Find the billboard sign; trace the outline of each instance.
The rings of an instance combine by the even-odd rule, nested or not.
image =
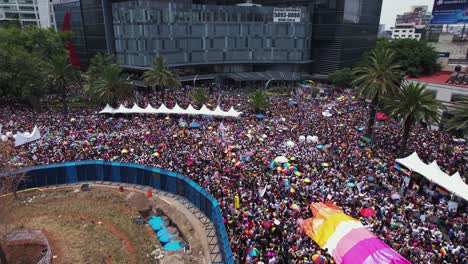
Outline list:
[[[273,19],[274,22],[293,22],[295,23],[300,22],[302,13],[300,8],[274,8]]]
[[[433,16],[431,24],[463,24],[468,23],[468,0],[435,0],[432,14]]]

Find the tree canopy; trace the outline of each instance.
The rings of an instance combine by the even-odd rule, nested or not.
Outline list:
[[[116,106],[118,100],[133,96],[133,90],[131,84],[123,78],[123,73],[121,68],[116,63],[110,63],[114,59],[110,56],[97,54],[91,61],[88,73],[88,78],[85,85],[85,92],[92,97],[93,101],[103,104],[109,104]]]
[[[209,101],[209,95],[207,90],[203,87],[197,87],[190,92],[190,96],[195,104],[200,107],[201,106]]]
[[[267,96],[265,92],[261,90],[258,90],[253,93],[252,93],[250,97],[250,101],[256,113],[261,113],[266,111],[269,107],[269,101]]]
[[[342,87],[346,87],[346,88],[351,86],[354,76],[353,71],[349,68],[342,68],[344,69],[340,69],[329,75],[329,77],[331,81],[335,86]]]
[[[394,94],[398,91],[401,78],[400,66],[398,65],[395,52],[388,48],[384,47],[377,47],[372,51],[370,56],[358,67],[353,70],[355,77],[352,84],[357,87],[359,95],[364,96],[371,100],[372,100],[369,113],[369,120],[366,135],[368,138],[372,135],[377,105],[382,97]]]
[[[49,91],[42,85],[46,75],[44,71],[44,64],[55,56],[66,56],[67,52],[65,48],[65,44],[68,37],[68,33],[56,32],[51,29],[44,29],[33,27],[24,28],[9,27],[0,29],[0,96],[10,96],[33,104],[37,104],[39,98]]]
[[[426,89],[426,85],[404,82],[400,91],[396,94],[390,97],[383,98],[385,111],[390,115],[399,118],[403,125],[403,133],[400,151],[400,156],[404,156],[404,154],[411,129],[416,123],[422,120],[428,124],[434,124],[440,122],[441,114],[438,110],[444,108],[441,102],[434,98],[432,92]]]
[[[377,43],[377,47],[385,47],[389,48],[395,52],[398,61],[401,66],[401,70],[407,75],[411,77],[416,77],[420,75],[430,75],[441,70],[441,66],[437,61],[438,57],[437,52],[426,41],[413,39],[398,39],[392,40],[380,39]]]

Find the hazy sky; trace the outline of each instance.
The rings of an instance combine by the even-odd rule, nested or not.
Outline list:
[[[383,0],[383,4],[381,13],[381,17],[380,24],[385,24],[387,29],[394,25],[396,16],[397,14],[401,14],[405,12],[409,12],[411,6],[418,5],[429,5],[429,12],[432,12],[432,8],[433,6],[434,0]]]

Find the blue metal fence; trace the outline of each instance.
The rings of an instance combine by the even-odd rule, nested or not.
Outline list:
[[[6,174],[7,173],[0,174],[0,176],[23,173],[28,174],[28,180],[20,185],[20,189],[25,189],[37,187],[81,182],[86,181],[104,181],[149,186],[156,189],[182,196],[192,203],[211,220],[215,228],[221,255],[224,263],[230,264],[234,262],[227,233],[224,225],[220,208],[217,200],[199,185],[187,177],[173,172],[147,166],[128,163],[124,163],[100,161],[81,161],[77,162],[73,162],[30,167]]]

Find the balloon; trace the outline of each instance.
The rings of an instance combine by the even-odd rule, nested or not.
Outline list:
[[[311,143],[312,141],[312,136],[308,135],[306,139],[307,143]]]
[[[293,148],[295,145],[296,144],[292,141],[288,141],[287,140],[286,145],[288,148]]]
[[[318,138],[317,136],[313,136],[312,135],[311,140],[313,143],[317,143],[319,139]]]
[[[8,141],[8,137],[5,135],[1,135],[1,141],[4,142]]]
[[[302,135],[299,137],[299,142],[304,142],[306,139],[306,137]]]
[[[6,136],[10,138],[13,137],[13,133],[11,132],[6,132]]]

